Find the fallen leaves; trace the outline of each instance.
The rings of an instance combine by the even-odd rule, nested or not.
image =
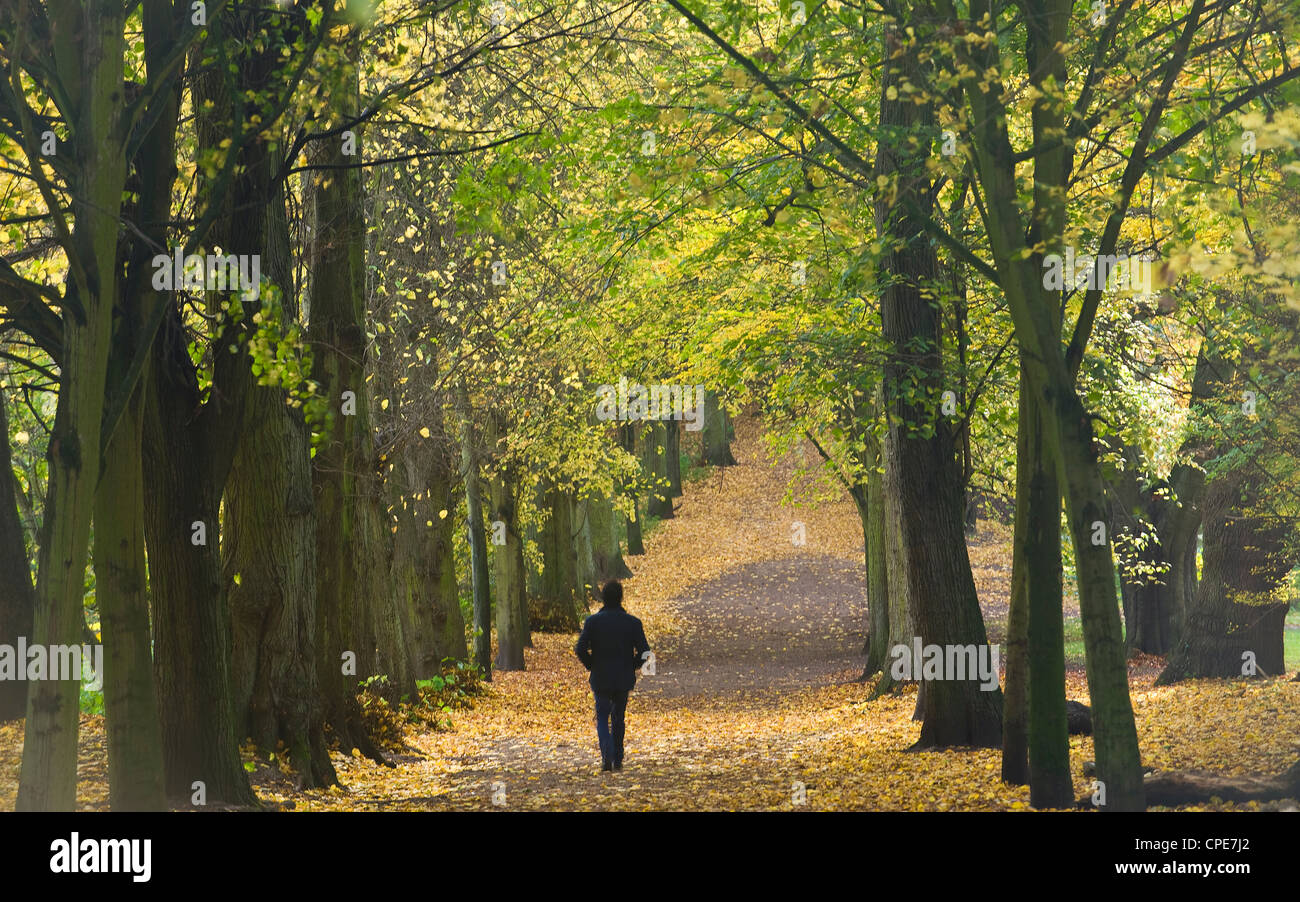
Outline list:
[[[570,635],[535,634],[525,672],[498,672],[470,709],[454,712],[451,729],[406,728],[391,768],[377,765],[357,752],[332,754],[343,787],[300,792],[280,767],[258,767],[251,778],[264,804],[296,810],[1027,810],[1029,790],[1000,783],[1000,749],[905,752],[920,734],[913,720],[916,686],[868,703],[869,684],[859,683],[862,602],[850,577],[862,561],[861,532],[853,505],[845,499],[795,512],[778,504],[794,464],[760,460],[757,423],[741,418],[735,450],[739,463],[689,485],[676,513],[647,536],[647,555],[628,559],[638,574],[626,582],[626,604],[644,623],[659,664],[657,676],[641,676],[628,706],[625,770],[600,774],[592,699]],[[1130,666],[1133,703],[1144,763],[1159,770],[1199,768],[1227,775],[1280,772],[1295,760],[1300,729],[1300,684],[1283,679],[1191,682],[1155,689],[1159,659],[1140,659]],[[991,635],[1003,634],[1009,578],[1009,531],[982,524],[970,555]],[[104,719],[83,716],[78,799],[84,808],[107,808]],[[0,724],[0,807],[13,808],[20,765],[22,725]],[[1081,762],[1094,757],[1091,737],[1074,736],[1070,744],[1076,797],[1092,791]],[[1088,702],[1086,675],[1074,666],[1067,673],[1067,696]],[[807,546],[791,545],[790,523],[806,524]],[[824,590],[810,602],[805,571],[814,572]]]

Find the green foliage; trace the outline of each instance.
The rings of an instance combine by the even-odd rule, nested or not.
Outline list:
[[[79,704],[80,714],[94,716],[103,716],[105,712],[103,694],[101,690],[91,690],[83,683],[80,689]]]

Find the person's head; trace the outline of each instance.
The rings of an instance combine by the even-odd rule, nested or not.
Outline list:
[[[602,589],[602,601],[605,607],[622,608],[623,590],[621,583],[615,580],[611,580],[604,585]]]

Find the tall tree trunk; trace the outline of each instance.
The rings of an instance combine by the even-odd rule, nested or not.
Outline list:
[[[897,194],[891,198],[882,192],[876,203],[876,232],[893,243],[881,263],[884,285],[881,300],[882,331],[889,350],[884,370],[885,398],[889,426],[886,441],[896,467],[905,576],[914,622],[923,645],[974,646],[983,654],[988,642],[966,548],[963,523],[964,497],[952,424],[937,416],[943,381],[941,315],[933,293],[939,266],[925,228],[932,204],[924,152],[906,142],[928,113],[899,91],[906,71],[916,83],[917,53],[915,45],[901,49],[892,31],[886,37],[880,116],[883,131],[876,162],[877,177],[890,181]],[[984,690],[979,680],[968,674],[966,679],[925,680],[919,704],[923,722],[917,749],[953,746],[997,746],[1001,745],[1001,689]]]
[[[1091,420],[1076,391],[1077,368],[1086,339],[1083,323],[1075,327],[1081,341],[1068,357],[1061,344],[1060,300],[1044,287],[1039,245],[1060,250],[1064,242],[1064,204],[1071,163],[1067,147],[1052,143],[1051,136],[1065,127],[1065,108],[1055,101],[1048,81],[1063,84],[1066,75],[1063,48],[1071,12],[1069,0],[1044,0],[1044,7],[1028,23],[1030,75],[1039,93],[1033,105],[1034,146],[1043,149],[1034,157],[1034,219],[1029,225],[1016,207],[1016,160],[1008,133],[1003,84],[998,79],[971,85],[972,146],[986,206],[985,222],[1000,283],[1011,311],[1017,341],[1031,363],[1028,382],[1044,415],[1046,444],[1056,461],[1067,504],[1068,519],[1075,549],[1099,779],[1107,785],[1107,810],[1139,810],[1144,807],[1141,764],[1127,681],[1128,674],[1115,588],[1110,545],[1091,545],[1095,522],[1105,523],[1105,488],[1094,449]],[[976,66],[998,71],[1000,48],[994,43],[969,50]],[[980,0],[970,7],[973,18],[992,14],[987,2]],[[1118,218],[1106,228],[1118,229]]]
[[[452,454],[455,449],[439,410],[430,417],[431,438],[403,438],[391,452],[391,466],[386,484],[395,532],[391,565],[393,591],[403,619],[407,625],[407,644],[414,679],[427,679],[438,674],[445,657],[463,660],[468,657],[455,568],[454,517],[456,503]]]
[[[365,371],[365,228],[360,169],[348,168],[341,140],[316,141],[315,163],[332,168],[308,176],[315,181],[305,188],[307,213],[313,224],[308,270],[312,273],[308,335],[313,347],[313,374],[322,396],[330,399],[331,414],[313,458],[312,478],[317,522],[317,672],[325,716],[342,748],[357,748],[372,758],[382,758],[363,725],[356,697],[359,680],[375,672],[375,639],[370,607],[378,601],[370,595],[378,527],[368,507],[378,485]],[[360,104],[355,62],[349,61],[342,79],[347,94],[340,115],[354,115]],[[345,393],[354,410],[349,416],[340,413]],[[356,140],[364,140],[358,126]]]
[[[539,615],[538,630],[560,632],[576,630],[579,622],[578,609],[577,563],[572,540],[574,531],[571,514],[571,501],[568,494],[546,480],[544,491],[549,517],[538,531],[543,560],[540,595],[537,600]]]
[[[264,754],[273,752],[282,741],[303,788],[313,788],[338,782],[326,746],[316,667],[316,524],[312,502],[309,431],[300,413],[287,407],[282,389],[258,386],[246,407],[240,447],[225,492],[224,574],[229,590],[232,625],[232,676],[235,717],[240,736],[250,736]]]
[[[623,559],[617,526],[616,512],[610,499],[602,496],[590,496],[585,503],[590,526],[594,568],[597,583],[601,585],[606,581],[626,578],[633,575]]]
[[[495,665],[498,670],[511,671],[525,670],[521,616],[526,611],[525,568],[516,507],[517,491],[514,482],[507,473],[500,473],[491,482],[492,518],[504,527],[504,543],[496,546],[493,557],[496,597],[496,615],[498,650]]]
[[[241,439],[226,485],[223,575],[228,587],[232,627],[232,684],[237,735],[251,737],[264,754],[272,753],[282,741],[302,788],[316,788],[338,782],[328,754],[316,667],[316,520],[313,506],[310,432],[300,409],[289,406],[287,393],[277,385],[250,385],[240,428]],[[290,267],[290,241],[284,194],[278,190],[266,200],[263,270],[280,289],[279,298],[262,307],[263,323],[279,321],[283,341],[293,341],[290,331],[297,324],[299,304]]]
[[[79,644],[84,623],[83,598],[91,519],[100,466],[101,426],[117,284],[117,238],[125,175],[120,118],[124,87],[123,78],[125,7],[110,3],[84,4],[58,0],[49,4],[50,22],[68,24],[52,33],[53,58],[49,62],[73,106],[65,111],[76,140],[70,144],[77,179],[70,199],[72,206],[71,271],[66,282],[69,303],[62,304],[63,340],[58,405],[47,455],[49,488],[42,527],[31,643],[46,646]],[[25,811],[72,810],[76,804],[79,683],[67,680],[36,680],[29,686],[22,761],[16,807]],[[33,155],[31,166],[45,165]]]
[[[1013,561],[1011,609],[1008,621],[1008,648],[1004,713],[1003,780],[1009,783],[1031,785],[1031,804],[1037,807],[1068,807],[1072,800],[1065,690],[1061,540],[1060,519],[1061,496],[1054,463],[1044,441],[1045,420],[1027,381],[1028,362],[1022,354],[1017,447],[1017,498]]]
[[[198,422],[192,416],[199,405],[199,389],[186,353],[187,339],[175,308],[171,309],[155,344],[145,405],[144,464],[150,477],[145,484],[145,523],[154,619],[154,666],[161,719],[167,796],[190,797],[196,782],[202,783],[208,803],[255,804],[256,800],[239,757],[231,694],[231,628],[226,587],[221,575],[219,514],[221,491],[233,449],[215,438],[209,426],[239,413],[207,406]]]
[[[0,594],[0,644],[15,646],[18,637],[31,637],[35,599],[25,538],[17,504],[17,495],[12,464],[5,399],[0,392],[0,585],[7,587]],[[24,679],[0,680],[0,722],[25,717],[28,682]]]
[[[669,499],[683,496],[681,464],[681,426],[679,421],[671,419],[666,419],[663,424],[665,428],[665,441],[664,450]]]
[[[869,442],[867,459],[871,461],[864,488],[864,503],[859,505],[859,515],[863,522],[866,565],[869,632],[866,651],[867,659],[863,673],[864,679],[887,668],[889,663],[890,621],[890,606],[888,572],[886,552],[886,516],[883,477],[879,470],[881,461],[879,444],[873,437]]]
[[[703,464],[713,466],[728,466],[736,463],[730,447],[730,437],[727,411],[721,406],[717,392],[707,391],[705,395],[704,412],[704,424],[702,437],[703,451]]]
[[[632,514],[625,519],[629,555],[640,555],[645,554],[641,525],[639,499],[637,493],[625,490],[632,503]],[[635,456],[637,427],[635,423],[628,423],[619,428],[620,441],[621,445],[626,452]]]
[[[164,810],[166,806],[161,722],[155,681],[146,565],[143,460],[144,395],[149,382],[146,365],[125,401],[120,417],[105,446],[104,465],[96,496],[94,551],[98,603],[105,658],[103,686],[108,753],[110,806],[115,810]],[[175,157],[180,97],[180,75],[170,74],[155,96],[149,111],[155,118],[131,163],[139,202],[123,216],[136,226],[119,244],[126,256],[113,354],[109,363],[109,385],[117,392],[126,391],[131,360],[140,352],[143,322],[165,301],[150,285],[151,261],[156,249],[167,244],[172,192],[177,174]],[[164,0],[144,0],[142,11],[146,61],[151,82],[157,82],[177,39],[177,19],[172,4]],[[114,404],[117,395],[110,393],[105,403]]]
[[[1007,622],[1003,717],[1003,736],[1001,770],[1001,781],[1013,785],[1027,785],[1029,781],[1029,708],[1028,695],[1029,661],[1028,635],[1030,598],[1028,588],[1028,538],[1032,504],[1031,491],[1030,434],[1032,414],[1032,397],[1021,390],[1018,403],[1015,509],[1013,536],[1011,584]]]
[[[646,422],[641,430],[642,447],[641,452],[643,472],[652,481],[653,487],[648,491],[647,508],[647,515],[661,519],[673,518],[672,498],[668,480],[667,458],[665,454],[666,424],[660,421],[651,420]]]
[[[1278,676],[1285,672],[1283,633],[1288,604],[1277,592],[1296,563],[1296,554],[1287,547],[1285,526],[1268,522],[1249,511],[1250,504],[1257,502],[1259,489],[1251,478],[1238,472],[1212,482],[1206,494],[1203,540],[1203,575],[1181,639],[1156,683],[1166,685],[1189,678],[1228,678],[1256,675]]]
[[[116,811],[166,810],[161,728],[154,683],[145,558],[142,453],[143,386],[136,387],[109,444],[96,497],[94,551],[96,586],[104,651],[103,691],[108,745],[110,807]]]
[[[1027,672],[1029,779],[1032,805],[1038,808],[1064,808],[1072,802],[1072,784],[1069,768],[1069,745],[1066,703],[1061,536],[1061,495],[1055,463],[1044,439],[1045,421],[1038,401],[1032,392],[1023,392],[1022,416],[1027,416],[1030,423],[1025,443],[1028,500],[1023,534],[1025,571],[1024,590],[1027,600]]]
[[[479,470],[474,444],[472,421],[473,414],[467,390],[463,381],[458,384],[457,395],[458,414],[461,422],[461,468],[465,489],[471,557],[471,571],[474,629],[474,661],[486,679],[491,680],[492,661],[491,652],[491,602],[485,534],[481,505]]]
[[[884,581],[888,594],[887,614],[888,620],[888,637],[882,675],[873,689],[872,698],[876,697],[893,688],[898,682],[893,675],[893,650],[900,648],[910,648],[916,630],[903,535],[903,512],[898,480],[897,452],[886,439],[880,443],[883,472],[880,478],[879,492],[883,535]]]

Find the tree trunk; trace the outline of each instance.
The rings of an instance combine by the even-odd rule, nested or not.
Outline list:
[[[199,395],[177,309],[170,310],[155,346],[146,398],[144,464],[149,477],[145,484],[145,520],[154,621],[154,664],[161,719],[167,796],[189,798],[196,782],[202,782],[208,803],[219,801],[240,805],[257,803],[239,757],[231,694],[231,625],[226,587],[221,575],[219,514],[221,490],[229,466],[227,449],[211,438],[206,424],[239,414],[209,407],[200,421],[192,419]]]
[[[105,455],[105,465],[96,496],[94,562],[104,657],[103,691],[107,733],[110,805],[113,811],[166,810],[161,728],[154,683],[145,558],[142,453],[142,415],[144,386],[138,386],[118,423]]]
[[[492,661],[491,652],[491,603],[486,542],[480,496],[479,469],[474,447],[474,437],[471,424],[473,413],[465,383],[458,384],[457,399],[461,424],[461,468],[465,489],[471,557],[471,571],[474,629],[474,660],[486,680],[491,680]]]
[[[610,499],[599,496],[588,497],[586,504],[587,513],[591,526],[592,549],[596,577],[601,586],[606,581],[626,578],[633,574],[623,559],[617,526],[616,512]]]
[[[563,632],[576,630],[579,622],[578,612],[577,565],[572,543],[573,529],[570,497],[547,481],[543,493],[550,516],[538,531],[543,560],[541,579],[541,591],[537,599],[539,616],[536,628],[545,631]]]
[[[667,461],[665,451],[666,424],[660,421],[646,421],[641,431],[642,446],[641,453],[643,471],[653,486],[648,492],[647,505],[647,515],[660,519],[668,519],[673,517],[672,499],[668,481]]]
[[[455,476],[451,455],[454,449],[439,410],[431,420],[431,438],[405,437],[391,453],[391,467],[387,481],[388,497],[396,529],[391,566],[393,587],[398,607],[409,626],[407,640],[414,679],[428,679],[439,674],[444,658],[464,660],[469,656],[459,598],[454,546]]]
[[[584,605],[586,600],[599,595],[599,581],[596,574],[592,532],[586,502],[570,494],[571,520],[574,526],[573,544],[576,563],[576,585]]]
[[[1031,787],[1031,805],[1041,808],[1068,807],[1072,798],[1066,706],[1063,622],[1063,599],[1060,519],[1061,498],[1055,464],[1044,441],[1045,423],[1037,401],[1027,381],[1028,362],[1022,354],[1017,447],[1017,500],[1013,560],[1011,608],[1008,623],[1006,685],[1004,712],[1003,781]]]
[[[880,443],[884,471],[880,478],[879,492],[883,533],[884,583],[888,593],[888,602],[885,606],[888,619],[888,637],[882,674],[872,692],[874,698],[893,688],[897,683],[892,673],[893,651],[898,648],[910,648],[915,628],[903,536],[903,514],[898,479],[897,452],[887,440]]]
[[[635,492],[628,491],[627,493],[632,503],[632,514],[625,518],[629,556],[645,554],[641,525],[639,501],[638,496]],[[620,441],[623,448],[627,453],[635,455],[637,429],[633,422],[620,427]]]
[[[67,302],[62,305],[63,340],[58,405],[48,451],[48,491],[42,527],[31,643],[47,646],[80,644],[84,622],[83,599],[91,520],[100,464],[101,429],[118,273],[117,242],[125,174],[120,118],[124,89],[123,78],[125,10],[122,4],[51,4],[50,22],[78,24],[52,32],[53,56],[47,63],[75,106],[64,110],[76,139],[70,144],[76,176],[70,198],[72,207],[71,270],[66,281]],[[79,686],[77,680],[34,680],[29,687],[17,811],[71,811],[76,805]],[[44,165],[39,158],[31,158],[31,167]]]
[[[310,435],[300,412],[287,407],[283,390],[257,386],[247,404],[240,445],[225,492],[224,578],[228,586],[232,624],[232,678],[237,735],[251,737],[263,754],[274,753],[281,742],[304,788],[314,788],[338,782],[326,745],[316,666],[316,522],[312,502]]]
[[[1028,588],[1028,537],[1031,512],[1032,503],[1039,498],[1031,497],[1030,433],[1032,412],[1030,395],[1021,390],[1018,403],[1015,512],[1013,537],[1011,583],[1007,623],[1001,781],[1013,785],[1027,785],[1029,781],[1029,711],[1028,694],[1029,660],[1028,635],[1030,598]]]
[[[871,462],[866,479],[864,504],[859,504],[859,514],[864,527],[869,629],[863,678],[867,678],[887,668],[889,661],[890,623],[890,606],[886,543],[886,516],[883,477],[879,471],[880,461],[879,443],[872,439],[869,443],[867,459]]]
[[[1069,526],[1074,541],[1099,777],[1107,786],[1108,810],[1140,810],[1143,806],[1141,763],[1128,688],[1128,675],[1109,544],[1092,546],[1093,525],[1105,517],[1105,489],[1093,445],[1092,422],[1075,389],[1079,353],[1072,347],[1069,359],[1061,345],[1060,300],[1044,287],[1039,245],[1059,249],[1063,246],[1065,189],[1071,165],[1065,146],[1052,146],[1050,135],[1064,128],[1065,109],[1051,98],[1047,80],[1062,84],[1066,73],[1062,47],[1068,28],[1070,4],[1065,0],[1051,0],[1028,25],[1031,79],[1041,93],[1032,109],[1035,146],[1044,149],[1034,157],[1034,219],[1029,224],[1016,206],[1016,159],[1008,133],[1003,84],[996,80],[973,85],[969,93],[975,163],[986,204],[985,222],[999,281],[1012,315],[1016,339],[1029,362],[1027,381],[1044,416],[1046,444],[1055,458],[1067,505]],[[970,49],[976,65],[998,70],[1000,51],[995,43]],[[972,16],[988,12],[986,3],[972,7]]]
[[[15,646],[18,637],[31,637],[35,599],[25,538],[19,514],[9,441],[7,414],[4,396],[0,393],[0,585],[7,587],[0,595],[0,644]],[[26,680],[0,680],[0,722],[25,717],[28,684]]]
[[[363,725],[356,697],[359,680],[373,673],[376,661],[371,605],[377,602],[371,595],[377,529],[382,529],[367,508],[378,486],[365,371],[367,348],[365,332],[365,227],[360,170],[346,167],[341,140],[315,142],[315,163],[334,168],[311,174],[304,207],[313,227],[307,267],[311,275],[308,336],[313,348],[313,374],[322,397],[329,399],[331,413],[313,457],[312,486],[317,518],[317,672],[325,717],[343,749],[357,748],[374,759],[383,760]],[[355,113],[360,101],[355,63],[347,63],[341,81],[347,91],[341,114]],[[345,392],[354,408],[352,415],[341,412]]]
[[[1069,770],[1069,739],[1066,704],[1061,537],[1061,495],[1056,466],[1044,437],[1046,425],[1038,399],[1025,382],[1021,392],[1021,418],[1030,422],[1024,437],[1027,500],[1023,533],[1016,543],[1024,542],[1023,562],[1024,570],[1022,603],[1027,609],[1027,670],[1029,779],[1032,805],[1037,808],[1067,808],[1072,798],[1072,782]],[[1022,370],[1028,368],[1027,360],[1021,359]],[[1018,504],[1017,524],[1019,528],[1020,513]]]
[[[228,588],[232,628],[232,692],[237,736],[251,738],[264,755],[274,753],[282,742],[302,788],[317,788],[338,782],[328,754],[317,672],[316,523],[312,492],[311,435],[300,408],[290,407],[287,393],[278,385],[249,385],[240,430],[241,439],[226,484],[224,507],[223,578]],[[294,341],[290,331],[297,324],[299,306],[291,271],[289,229],[282,190],[265,199],[263,271],[281,291],[261,307],[264,326],[278,320],[283,341]]]
[[[716,392],[709,391],[705,393],[703,438],[703,461],[705,465],[716,466],[725,466],[734,465],[736,461],[731,451],[728,418]]]
[[[914,43],[896,59],[897,38],[889,31],[882,78],[880,119],[883,130],[876,162],[877,177],[891,180],[898,193],[892,198],[882,191],[876,202],[876,232],[893,242],[881,264],[884,287],[881,298],[882,331],[888,348],[884,372],[885,400],[889,426],[886,441],[896,467],[904,569],[914,621],[923,645],[974,646],[986,655],[987,637],[967,553],[963,523],[964,497],[952,424],[938,415],[943,380],[941,318],[933,287],[938,277],[938,261],[925,229],[932,203],[923,150],[910,146],[904,137],[926,120],[927,112],[898,91],[906,70],[916,79],[917,51]],[[961,680],[950,678],[924,681],[919,705],[924,721],[915,749],[957,746],[1001,746],[1001,689],[985,690],[972,674]]]
[[[665,430],[665,439],[664,450],[669,500],[683,496],[681,464],[681,426],[679,421],[667,418],[663,423]]]
[[[105,664],[102,676],[109,765],[109,797],[112,810],[165,810],[166,802],[161,720],[155,682],[146,562],[143,460],[144,397],[149,383],[147,363],[127,396],[115,429],[105,446],[104,467],[96,494],[94,561]],[[124,219],[135,222],[134,235],[118,243],[126,257],[114,349],[109,364],[110,405],[126,387],[130,363],[141,350],[141,331],[146,317],[157,311],[164,300],[150,285],[151,261],[157,247],[167,245],[172,193],[176,177],[176,135],[180,103],[180,76],[172,73],[156,94],[148,112],[156,116],[131,163],[138,186],[138,202],[124,210]],[[177,39],[177,24],[171,4],[162,0],[145,0],[141,7],[146,61],[152,82]]]
[[[507,474],[503,473],[491,481],[492,518],[504,526],[504,544],[495,546],[493,560],[495,576],[498,654],[495,663],[497,670],[512,671],[525,670],[521,616],[526,609],[524,561],[516,507],[517,489]]]
[[[1203,571],[1195,601],[1187,620],[1182,640],[1173,650],[1157,685],[1166,685],[1188,678],[1230,678],[1255,675],[1278,676],[1285,672],[1283,635],[1288,602],[1279,599],[1278,590],[1295,564],[1295,554],[1286,548],[1285,527],[1268,523],[1247,511],[1249,504],[1258,500],[1258,488],[1250,478],[1215,479],[1206,494],[1203,542]]]

